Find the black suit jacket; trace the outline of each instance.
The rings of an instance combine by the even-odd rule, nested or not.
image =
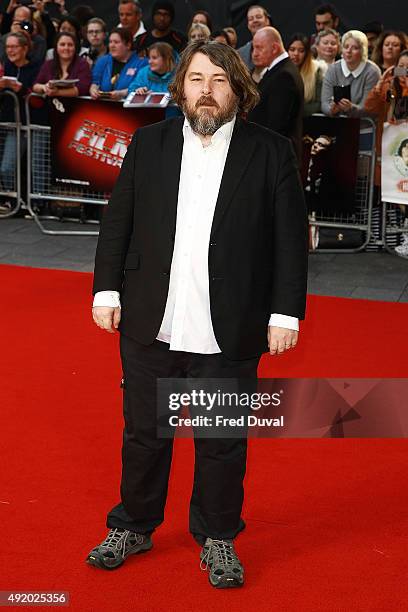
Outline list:
[[[285,58],[266,73],[259,83],[258,87],[261,98],[259,104],[249,113],[249,120],[263,125],[291,139],[299,161],[301,160],[303,123],[304,89],[303,82],[298,69],[289,58]]]
[[[269,317],[274,312],[304,318],[307,265],[307,229],[305,204],[297,166],[290,141],[262,127],[237,119],[230,144],[213,219],[208,255],[210,308],[215,337],[223,353],[232,360],[251,358],[268,350],[266,337]],[[176,118],[138,129],[129,147],[117,182],[102,222],[96,255],[93,291],[116,290],[121,291],[122,309],[121,332],[146,345],[154,341],[160,328],[166,304],[174,244],[179,181],[183,143],[183,118]]]

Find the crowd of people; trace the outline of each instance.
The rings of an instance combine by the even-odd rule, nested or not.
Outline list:
[[[384,72],[389,77],[408,46],[408,37],[403,31],[385,30],[379,22],[368,23],[362,30],[352,30],[342,33],[335,7],[328,3],[315,9],[315,33],[295,32],[284,44],[277,29],[263,31],[274,26],[272,18],[266,9],[259,5],[250,6],[247,13],[247,25],[252,40],[239,47],[236,31],[231,26],[216,30],[208,12],[202,9],[193,15],[185,33],[174,29],[175,10],[171,1],[155,2],[152,9],[151,28],[146,30],[139,0],[118,0],[118,25],[109,31],[106,24],[89,6],[79,5],[68,14],[63,0],[11,0],[1,19],[0,60],[0,89],[9,88],[24,95],[31,90],[47,97],[89,95],[94,99],[110,97],[117,100],[124,98],[129,91],[167,91],[181,52],[191,42],[212,40],[235,47],[255,80],[259,84],[278,56],[287,57],[295,65],[303,83],[302,100],[302,114],[309,115],[318,112],[331,116],[339,115],[358,116],[373,113],[372,106],[364,104]],[[334,100],[333,88],[348,86],[351,90],[347,97]],[[400,78],[400,87],[389,78],[385,82],[397,92],[405,90],[406,83]],[[54,85],[57,80],[75,80],[76,84],[63,87]],[[259,54],[259,46],[266,34],[263,54]]]
[[[290,138],[299,157],[301,156],[303,118],[319,112],[330,117],[375,117],[379,123],[379,136],[384,120],[400,119],[407,116],[408,74],[408,35],[400,30],[385,30],[380,22],[367,23],[361,30],[354,29],[343,32],[335,6],[323,3],[314,10],[315,33],[296,32],[285,42],[267,10],[260,5],[251,5],[247,12],[247,27],[252,39],[240,47],[236,31],[230,26],[216,29],[210,14],[203,9],[194,13],[184,33],[173,28],[175,17],[174,5],[170,1],[155,2],[152,7],[150,28],[146,29],[141,6],[137,0],[118,0],[118,24],[108,31],[107,24],[87,5],[77,5],[68,15],[63,0],[11,0],[1,19],[0,58],[0,90],[11,89],[22,100],[31,90],[47,98],[58,97],[89,96],[93,99],[123,100],[129,93],[167,92],[181,54],[188,44],[212,40],[235,48],[250,72],[260,92],[260,102],[248,117]],[[10,104],[2,103],[0,119],[10,121]],[[380,173],[378,167],[375,181],[378,186]],[[377,144],[379,149],[381,141],[378,135]],[[397,66],[398,76],[393,74]]]

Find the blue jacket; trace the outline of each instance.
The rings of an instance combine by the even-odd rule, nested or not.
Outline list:
[[[133,91],[140,87],[147,87],[148,91],[160,92],[164,93],[168,91],[168,86],[174,76],[174,70],[161,75],[152,71],[151,70],[149,64],[140,69],[136,76],[129,85],[129,92]]]
[[[110,53],[98,59],[92,70],[92,83],[97,84],[102,91],[107,91],[127,89],[139,70],[146,65],[148,60],[145,58],[141,59],[134,51],[122,70],[113,88],[111,82],[113,63],[113,59]]]

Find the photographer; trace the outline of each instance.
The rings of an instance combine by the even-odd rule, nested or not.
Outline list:
[[[9,17],[7,30],[4,30],[8,33],[13,32],[25,31],[30,36],[31,42],[31,49],[28,57],[29,61],[40,64],[44,61],[46,50],[46,41],[44,37],[36,33],[35,34],[33,23],[33,13],[29,6],[25,5],[21,5],[14,9],[12,13],[7,13],[5,17]],[[0,38],[0,61],[4,62],[5,56],[4,45],[5,35]]]

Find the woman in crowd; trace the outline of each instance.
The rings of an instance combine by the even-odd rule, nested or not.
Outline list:
[[[373,51],[371,59],[379,66],[382,72],[395,65],[400,55],[408,46],[407,36],[403,32],[387,30],[383,32],[380,36]]]
[[[228,34],[230,41],[230,46],[232,46],[235,50],[237,47],[238,37],[235,28],[228,26],[229,27],[224,27],[223,30],[224,31]]]
[[[188,38],[189,42],[193,42],[198,40],[209,41],[211,37],[211,33],[208,27],[201,23],[194,23],[190,28],[188,32]]]
[[[36,78],[39,69],[39,65],[29,60],[28,57],[30,51],[31,39],[24,31],[8,33],[5,38],[5,45],[6,57],[3,68],[4,73],[0,80],[0,90],[9,89],[16,93],[22,101],[22,97],[29,92]],[[3,104],[1,110],[2,121],[14,121],[14,113],[12,118],[9,113],[4,112],[7,105]],[[12,81],[6,78],[11,77]],[[23,110],[23,104],[20,109]],[[8,116],[7,120],[4,115]]]
[[[321,109],[321,94],[323,78],[326,70],[325,65],[314,59],[311,50],[309,38],[304,33],[294,33],[289,41],[288,48],[289,56],[292,61],[299,69],[304,85],[304,115],[309,116],[315,113],[319,113]]]
[[[374,185],[379,189],[381,182],[381,160],[383,127],[385,122],[394,122],[408,119],[408,76],[394,76],[394,65],[385,71],[375,86],[368,94],[365,103],[366,111],[377,117],[376,146],[376,154],[377,152]],[[402,241],[400,245],[395,248],[396,252],[401,255],[408,256],[408,233],[402,235]],[[396,62],[396,67],[408,70],[408,50],[404,50],[400,55]],[[401,207],[404,216],[408,217],[407,210],[407,206]],[[400,145],[401,153],[403,147]]]
[[[62,20],[59,25],[57,32],[67,32],[75,36],[77,41],[77,46],[78,54],[80,57],[88,55],[89,49],[81,45],[81,27],[77,19],[67,14]],[[52,48],[47,51],[46,60],[53,59],[54,53],[54,48]]]
[[[350,117],[358,117],[367,114],[364,105],[368,93],[375,85],[381,76],[380,69],[368,59],[368,41],[365,34],[357,30],[350,30],[343,35],[342,42],[342,59],[329,66],[323,81],[321,102],[322,112],[329,116],[335,116],[342,115]],[[339,87],[345,88],[343,97]]]
[[[167,43],[161,41],[150,46],[148,50],[148,65],[141,68],[133,81],[129,84],[129,91],[134,91],[138,94],[143,94],[149,92],[168,92],[168,86],[173,77],[176,63],[175,61],[173,48]]]
[[[41,68],[33,88],[33,92],[45,95],[49,97],[71,97],[88,95],[91,82],[91,72],[87,61],[83,58],[79,57],[77,50],[77,40],[74,34],[66,32],[59,32],[56,37],[54,47],[54,58],[45,62]],[[51,82],[57,80],[73,80],[78,79],[76,84],[65,87],[58,87]]]
[[[209,29],[211,33],[212,29],[212,21],[210,16],[209,13],[203,10],[200,10],[194,13],[192,18],[187,29],[188,32],[189,30],[193,24],[200,23],[206,25]]]
[[[10,90],[18,96],[21,120],[25,122],[24,96],[29,92],[38,73],[39,66],[28,59],[31,42],[29,35],[24,32],[16,32],[5,35],[5,46],[6,58],[4,64],[4,74],[0,79],[0,92]],[[4,139],[0,169],[0,178],[3,188],[13,190],[13,180],[15,172],[16,154],[16,139],[14,131],[8,131]],[[1,103],[0,122],[15,122],[15,106],[11,97],[5,96]],[[25,149],[25,141],[22,141],[22,153]],[[6,79],[11,76],[11,80]]]
[[[90,94],[93,99],[98,99],[102,97],[109,97],[112,99],[119,100],[126,97],[130,83],[134,80],[139,70],[148,64],[147,58],[139,58],[137,54],[132,50],[133,41],[131,32],[125,28],[114,28],[111,32],[109,39],[109,53],[99,59],[94,66],[92,72],[92,84],[90,90]]]
[[[212,33],[212,40],[216,42],[217,42],[231,46],[231,43],[229,35],[225,30],[217,30]]]
[[[340,54],[341,49],[340,36],[338,32],[332,29],[325,29],[317,33],[314,44],[314,48],[316,52],[316,59],[330,65],[334,63]]]

